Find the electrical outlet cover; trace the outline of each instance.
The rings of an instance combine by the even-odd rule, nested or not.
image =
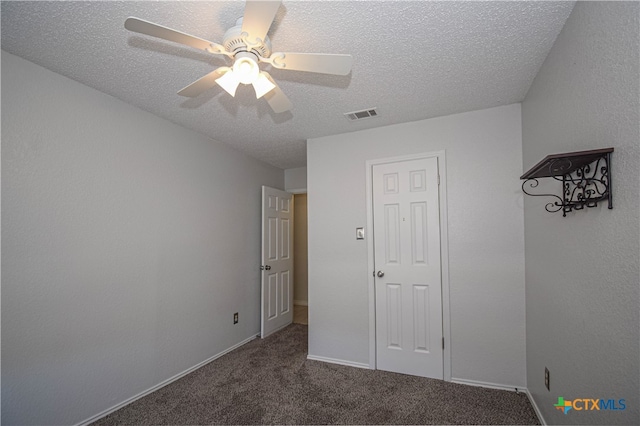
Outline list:
[[[549,372],[548,368],[545,367],[545,386],[550,392],[550,372]]]

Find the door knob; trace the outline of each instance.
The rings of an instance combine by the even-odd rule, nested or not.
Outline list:
[[[380,271],[377,272],[377,276],[379,277],[383,277],[384,276],[384,272],[380,270]]]
[[[265,270],[271,270],[271,266],[270,265],[266,265],[265,268]]]

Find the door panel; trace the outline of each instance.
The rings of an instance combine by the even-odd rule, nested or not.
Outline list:
[[[421,285],[414,285],[413,288],[413,308],[414,348],[415,351],[424,352],[429,352],[429,333],[430,329],[429,316],[429,286]]]
[[[268,242],[267,244],[268,250],[266,260],[274,262],[278,259],[277,252],[277,246],[278,242],[277,233],[277,217],[269,217],[267,223],[268,231],[267,229],[268,234],[267,238]]]
[[[384,213],[385,239],[386,243],[385,252],[385,264],[399,264],[400,262],[399,255],[400,257],[400,239],[399,208],[399,204],[388,204],[384,206]]]
[[[281,302],[280,306],[281,312],[279,312],[283,315],[289,312],[290,308],[290,296],[289,298],[290,290],[290,271],[285,271],[280,274],[281,280],[281,286],[280,290],[281,298]]]
[[[261,330],[261,337],[265,337],[291,323],[293,318],[293,284],[291,280],[293,276],[293,259],[292,246],[293,242],[292,195],[286,192],[262,186],[262,221],[263,225],[262,238],[262,254],[261,295],[262,299]]]
[[[373,165],[374,259],[376,271],[382,271],[384,275],[375,277],[376,319],[376,356],[378,369],[443,379],[442,322],[442,298],[441,283],[438,172],[437,158],[425,158],[377,165]]]
[[[427,223],[426,202],[415,202],[410,204],[411,212],[411,225],[412,259],[413,265],[425,265],[427,262],[428,252]]]
[[[280,238],[281,244],[281,249],[280,258],[283,260],[288,260],[290,256],[290,242],[292,239],[290,238],[291,222],[289,219],[281,219],[281,234]]]
[[[277,317],[277,298],[278,292],[277,283],[277,274],[268,274],[267,301],[268,305],[267,314],[267,319],[271,320]]]
[[[402,291],[400,284],[386,284],[386,302],[387,320],[386,324],[387,328],[387,349],[402,349],[402,299],[401,295]]]

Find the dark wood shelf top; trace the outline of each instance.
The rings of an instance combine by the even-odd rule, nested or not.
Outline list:
[[[549,177],[566,175],[614,151],[614,147],[601,149],[549,155],[542,160],[522,175],[520,179],[528,179]]]

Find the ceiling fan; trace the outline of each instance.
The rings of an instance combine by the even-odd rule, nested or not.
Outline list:
[[[264,97],[274,112],[279,113],[291,110],[292,104],[268,72],[259,69],[259,63],[266,63],[278,69],[302,71],[338,75],[347,75],[351,71],[352,55],[344,54],[295,53],[272,52],[272,47],[267,33],[281,4],[281,0],[248,0],[245,5],[244,16],[238,19],[235,25],[224,33],[222,45],[134,17],[126,19],[125,28],[131,31],[159,38],[203,50],[215,55],[225,55],[234,61],[231,67],[220,67],[179,91],[180,96],[195,97],[217,84],[234,97],[239,84],[253,85],[257,99]]]

